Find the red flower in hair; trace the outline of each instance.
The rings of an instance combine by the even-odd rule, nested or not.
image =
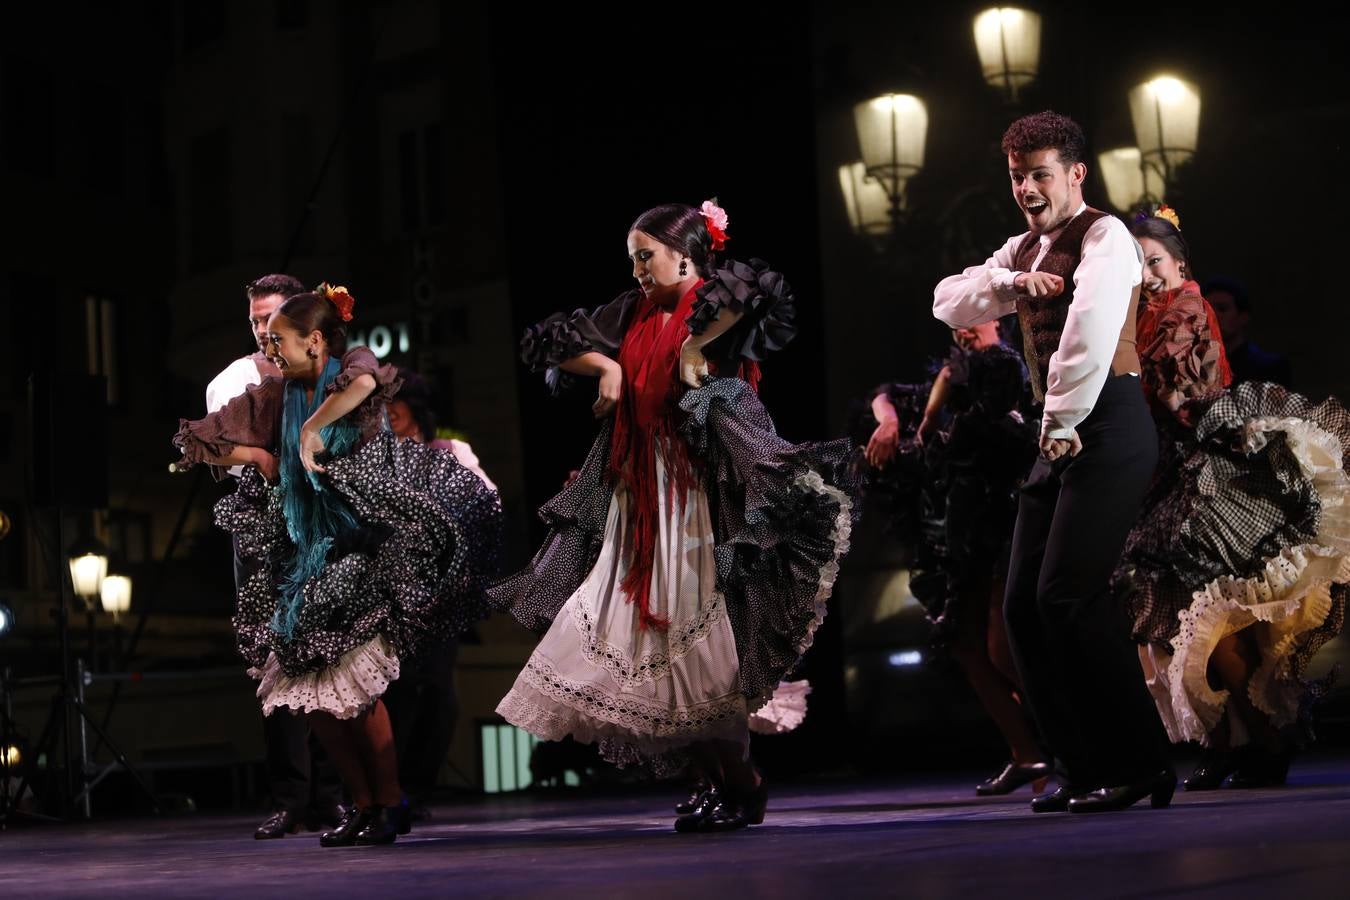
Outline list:
[[[723,249],[728,238],[725,230],[729,222],[726,212],[712,200],[703,201],[700,211],[705,219],[705,223],[711,237],[711,250],[718,251]]]
[[[351,321],[353,317],[354,299],[345,287],[340,285],[330,285],[326,282],[319,285],[316,291],[334,305],[341,319],[345,322]]]

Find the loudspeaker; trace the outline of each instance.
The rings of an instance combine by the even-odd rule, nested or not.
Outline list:
[[[30,473],[33,505],[85,508],[105,508],[108,504],[108,426],[107,381],[104,376],[79,373],[33,373],[28,384]]]

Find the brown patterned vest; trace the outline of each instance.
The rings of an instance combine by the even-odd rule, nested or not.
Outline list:
[[[1073,296],[1073,277],[1081,258],[1083,240],[1091,225],[1108,214],[1089,207],[1069,222],[1046,253],[1037,270],[1057,275],[1065,280],[1066,290],[1056,297],[1017,297],[1016,307],[1022,335],[1024,355],[1036,401],[1043,403],[1050,357],[1058,348]],[[1135,285],[1111,365],[1112,375],[1141,371],[1135,343],[1136,312],[1139,298],[1139,287]],[[1040,248],[1039,236],[1028,233],[1016,250],[1013,268],[1019,272],[1030,272]]]

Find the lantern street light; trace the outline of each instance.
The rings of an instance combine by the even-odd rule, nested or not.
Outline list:
[[[1161,180],[1163,193],[1173,186],[1177,168],[1192,157],[1197,150],[1200,113],[1200,95],[1194,85],[1170,75],[1161,75],[1134,87],[1129,94],[1129,105],[1142,167],[1146,170],[1153,170]]]
[[[989,8],[977,15],[973,24],[974,37],[983,75],[987,83],[1001,90],[1010,103],[1017,103],[1019,89],[1032,82],[1037,75],[1040,51],[1041,16],[1033,11],[1012,7]]]

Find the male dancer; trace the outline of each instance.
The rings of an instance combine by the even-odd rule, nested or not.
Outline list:
[[[1147,689],[1120,609],[1114,605],[1107,585],[1157,462],[1156,433],[1139,382],[1134,330],[1143,254],[1122,222],[1083,203],[1086,147],[1082,128],[1065,116],[1046,111],[1015,120],[1003,137],[1014,199],[1028,223],[1027,233],[1010,238],[988,261],[942,280],[935,290],[934,315],[953,328],[967,327],[1016,312],[1021,326],[1025,356],[1036,398],[1044,401],[1039,457],[1022,489],[1005,598],[1005,614],[1014,654],[1033,714],[1059,765],[1061,787],[1032,801],[1034,812],[1120,810],[1149,795],[1155,808],[1169,804],[1175,785],[1164,733]]]
[[[255,831],[255,839],[271,839],[298,832],[302,826],[316,830],[325,826],[336,826],[341,817],[341,781],[302,717],[282,711],[263,718],[269,783],[275,810]],[[268,322],[275,309],[287,298],[307,290],[299,280],[286,274],[268,274],[246,285],[250,324],[259,352],[236,360],[212,380],[206,391],[208,412],[215,412],[251,385],[259,384],[266,375],[280,376],[280,370],[267,358]],[[234,559],[236,585],[247,575],[236,551]],[[235,477],[241,473],[238,467],[229,470]]]

